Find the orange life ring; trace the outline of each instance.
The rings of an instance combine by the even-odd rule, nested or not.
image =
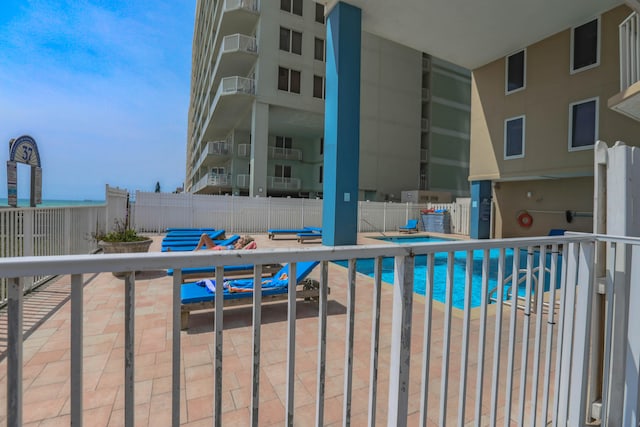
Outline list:
[[[528,213],[526,211],[519,214],[517,220],[519,225],[524,228],[529,228],[532,226],[533,220],[532,216]]]

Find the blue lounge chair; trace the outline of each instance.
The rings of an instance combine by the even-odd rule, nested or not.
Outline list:
[[[166,241],[163,239],[161,246],[162,253],[169,250],[174,251],[191,251],[195,249],[199,241],[199,236],[198,238],[194,238],[179,240],[172,240]],[[215,232],[214,234],[210,236],[217,245],[225,246],[226,245],[231,245],[241,237],[238,235],[233,235],[226,239],[222,240],[215,240],[215,237],[219,237],[224,234],[224,230],[220,230],[219,232]]]
[[[409,233],[413,233],[418,231],[418,220],[414,219],[409,219],[406,224],[407,225],[398,227],[398,232],[402,233],[403,232]]]
[[[277,235],[284,235],[282,234],[291,235],[297,235],[300,233],[306,233],[317,232],[321,233],[322,229],[318,227],[305,226],[301,229],[271,229],[267,230],[269,239],[273,239]]]
[[[215,308],[215,293],[211,292],[210,287],[215,287],[215,280],[204,281],[182,284],[181,289],[181,329],[187,329],[190,311]],[[251,304],[253,300],[254,279],[237,279],[224,282],[223,297],[225,301],[225,306]],[[270,279],[263,279],[261,283],[262,297],[271,300],[286,299],[288,294],[288,284],[289,264],[287,264]],[[296,267],[296,284],[301,284],[312,270],[318,265],[319,261],[299,262]],[[303,289],[296,291],[296,297],[301,298],[317,298],[319,294],[317,287],[309,287],[312,289]]]
[[[202,267],[186,268],[182,269],[182,276],[184,280],[214,276],[217,269],[213,266],[210,267]],[[224,269],[225,276],[244,275],[249,275],[253,273],[254,264],[243,264],[241,265],[225,266]],[[278,264],[267,264],[262,266],[262,271],[263,275],[273,276],[273,275],[281,270],[282,265]],[[166,271],[168,276],[173,276],[174,272],[173,268]]]
[[[297,239],[299,243],[304,243],[304,241],[308,240],[312,240],[321,239],[322,237],[322,233],[320,232],[310,231],[312,232],[307,232],[297,233]]]

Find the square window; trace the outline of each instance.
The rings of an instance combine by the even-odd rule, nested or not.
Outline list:
[[[505,120],[505,137],[504,135],[505,143],[505,159],[524,158],[525,128],[525,116],[520,116]]]
[[[291,31],[291,52],[300,55],[302,54],[301,49],[302,51],[302,33],[294,31]]]
[[[286,91],[290,90],[289,89],[289,70],[285,68],[281,67],[279,67],[278,78],[278,89]]]
[[[598,110],[599,102],[598,97],[570,104],[569,131],[569,151],[573,151],[592,148],[598,136]]]
[[[324,138],[321,138],[320,141],[320,154],[323,155],[324,149]]]
[[[573,28],[572,33],[571,58],[571,72],[579,71],[591,68],[599,64],[599,39],[600,25],[599,18],[597,18],[580,26]]]
[[[323,165],[320,165],[319,168],[319,183],[323,183]]]
[[[319,38],[315,38],[314,51],[314,57],[315,59],[320,61],[324,61],[324,53],[325,49],[324,44],[324,40]]]
[[[299,94],[300,92],[300,85],[301,75],[300,71],[292,70],[289,72],[291,73],[290,80],[291,78],[290,85],[290,92],[296,93]]]
[[[506,62],[507,71],[506,72],[507,79],[506,80],[506,92],[509,93],[517,91],[525,87],[525,50],[520,51],[507,57]]]
[[[316,3],[315,17],[315,21],[319,23],[323,24],[325,23],[324,10],[324,5],[319,3]]]
[[[301,16],[303,16],[303,4],[302,0],[293,0],[293,6],[292,13]]]
[[[291,0],[281,0],[281,10],[288,12],[291,12]]]
[[[320,76],[314,75],[313,88],[313,97],[318,98],[324,98],[324,87],[323,89],[324,84],[324,80],[322,76]]]
[[[289,52],[290,50],[290,30],[282,27],[280,27],[280,37],[279,46],[280,50],[286,51]]]

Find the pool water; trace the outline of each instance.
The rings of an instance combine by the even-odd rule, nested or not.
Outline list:
[[[466,262],[466,251],[459,251],[454,253],[453,269],[454,273],[452,301],[453,306],[460,309],[464,309]],[[444,303],[446,295],[447,252],[435,253],[433,299]],[[473,252],[472,264],[473,262],[472,274],[471,307],[477,307],[481,305],[482,299],[482,274],[483,250],[477,250]],[[414,281],[414,292],[425,296],[427,255],[415,256]],[[490,291],[497,286],[497,276],[499,249],[490,250],[488,290]],[[395,237],[379,239],[400,244],[430,242],[443,242],[451,240],[438,238],[422,237]],[[393,285],[394,275],[394,257],[383,258],[382,267],[382,281]],[[356,261],[356,271],[374,277],[374,259],[361,259]],[[511,284],[510,278],[513,267],[513,250],[508,248],[505,252],[505,278],[509,278],[507,285]],[[527,249],[520,249],[520,269],[526,269],[527,261]],[[524,296],[526,291],[526,281],[518,286],[518,295]],[[558,262],[557,286],[560,287],[560,277],[561,255],[558,255]],[[549,291],[550,275],[547,271],[545,275],[545,291]],[[539,252],[534,252],[533,268],[539,265]],[[551,254],[547,253],[545,265],[550,269],[551,261]],[[341,265],[347,267],[347,261],[336,261]],[[504,298],[507,299],[507,290],[505,285]],[[521,278],[525,273],[520,273]]]

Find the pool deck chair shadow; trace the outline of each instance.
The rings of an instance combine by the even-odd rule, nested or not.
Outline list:
[[[209,288],[216,288],[215,279],[190,283],[186,283],[181,286],[181,330],[188,329],[190,312],[198,310],[210,310],[215,308],[215,294]],[[224,306],[251,305],[253,300],[254,279],[236,279],[223,282],[223,290]],[[288,296],[288,284],[289,264],[285,265],[272,279],[262,279],[261,284],[263,301],[286,300]],[[296,266],[296,284],[302,288],[296,291],[296,298],[313,299],[319,299],[319,289],[318,282],[311,280],[305,280],[308,274],[319,264],[318,260],[308,262],[298,262]]]
[[[409,219],[406,224],[407,225],[398,227],[398,232],[403,233],[414,233],[418,232],[418,220],[414,219]]]

